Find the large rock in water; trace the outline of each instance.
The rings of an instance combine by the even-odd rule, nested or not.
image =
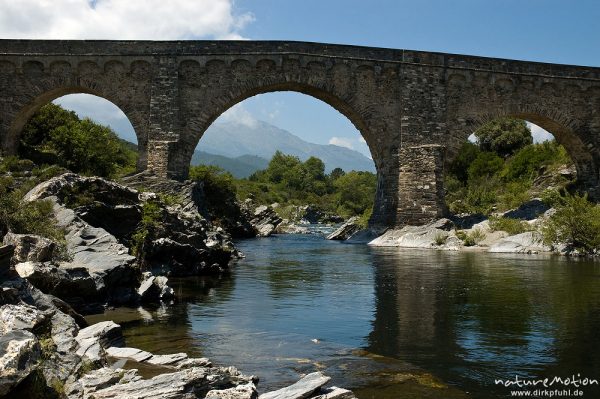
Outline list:
[[[343,224],[336,230],[325,238],[329,240],[347,240],[362,229],[358,224],[358,217],[353,217]]]
[[[463,245],[452,230],[454,226],[453,222],[448,219],[443,218],[429,224],[420,226],[405,226],[400,229],[392,229],[385,232],[384,234],[370,242],[369,245],[378,246],[402,247],[413,248],[428,248],[437,247],[447,249],[453,249]]]
[[[261,205],[257,207],[252,211],[250,211],[251,207],[251,202],[246,203],[247,211],[249,214],[250,223],[256,231],[257,236],[262,237],[267,237],[271,235],[282,221],[282,219],[271,206]]]

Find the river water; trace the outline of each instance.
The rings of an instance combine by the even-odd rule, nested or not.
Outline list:
[[[507,398],[513,389],[495,383],[496,379],[508,380],[565,377],[600,379],[600,263],[549,256],[517,255],[496,255],[478,252],[453,252],[372,247],[328,241],[317,235],[282,235],[269,238],[245,240],[236,244],[247,256],[234,265],[230,275],[217,278],[169,279],[180,299],[175,306],[141,310],[116,309],[103,315],[92,316],[89,320],[113,319],[122,325],[128,345],[158,353],[187,352],[192,355],[209,357],[216,365],[236,365],[243,373],[259,375],[261,393],[292,383],[305,373],[320,370],[331,376],[333,384],[353,389],[359,398]],[[600,398],[600,389],[594,385],[579,388],[586,398]],[[551,389],[576,389],[574,385],[563,386],[557,383]]]

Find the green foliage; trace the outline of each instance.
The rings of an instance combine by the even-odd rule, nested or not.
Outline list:
[[[12,187],[12,180],[4,178],[0,182],[0,232],[8,230],[18,234],[35,234],[52,239],[60,244],[65,244],[64,231],[56,226],[56,222],[53,211],[53,203],[49,200],[42,200],[27,202],[21,200],[25,192]]]
[[[547,223],[542,229],[543,240],[545,244],[555,246],[561,244],[566,244],[583,253],[596,253],[600,248],[600,205],[594,204],[588,201],[587,196],[573,195],[566,193],[565,195],[556,199],[556,212],[549,219]]]
[[[213,217],[219,219],[224,217],[232,212],[235,212],[233,203],[235,203],[237,190],[234,177],[228,172],[216,166],[198,165],[190,168],[189,178],[195,181],[202,182],[205,196],[208,203],[213,212]]]
[[[513,154],[518,150],[533,142],[531,132],[527,126],[526,121],[512,118],[499,118],[487,123],[481,127],[474,133],[477,139],[480,149],[487,152],[494,152],[505,158]]]
[[[442,231],[438,231],[435,233],[434,240],[435,244],[438,246],[444,245],[446,242],[448,238],[448,234],[446,232]]]
[[[504,165],[504,160],[496,154],[492,152],[480,152],[467,169],[468,179],[472,181],[476,181],[482,179],[487,179],[497,174],[501,171]]]
[[[564,165],[571,164],[570,159],[564,147],[553,141],[548,141],[541,143],[527,146],[519,150],[507,163],[502,173],[502,177],[508,180],[533,180],[542,166],[556,167]]]
[[[278,150],[274,155],[266,169],[255,173],[246,180],[240,180],[236,182],[239,200],[251,197],[256,203],[268,204],[276,202],[284,205],[292,205],[313,204],[325,211],[338,213],[343,216],[362,216],[368,218],[365,213],[371,211],[375,194],[377,179],[375,174],[368,172],[359,172],[353,171],[346,173],[339,168],[333,170],[330,175],[325,174],[325,166],[320,159],[312,157],[303,162],[297,157],[284,154]]]
[[[364,229],[368,227],[369,221],[372,215],[373,207],[371,206],[367,208],[359,218],[357,222],[358,225]]]
[[[47,104],[38,111],[24,127],[19,150],[21,157],[30,159],[37,164],[55,164],[67,168],[76,173],[113,178],[136,171],[137,153],[124,142],[108,127],[100,125],[88,119],[80,120],[74,112],[67,111],[55,104]]]
[[[486,234],[482,230],[477,228],[468,233],[461,231],[456,232],[457,237],[462,240],[465,246],[473,246],[477,245],[486,238]]]
[[[357,215],[364,213],[367,209],[372,208],[377,182],[377,177],[373,173],[360,171],[352,171],[337,179],[333,184],[336,189],[338,198],[338,213],[344,216]]]
[[[517,219],[503,217],[491,216],[489,220],[490,227],[492,231],[504,231],[511,235],[519,234],[524,232],[533,230],[532,226],[524,221]]]
[[[141,255],[144,244],[149,236],[150,237],[159,226],[162,218],[162,211],[160,206],[157,202],[149,201],[142,206],[142,218],[139,225],[131,238],[131,248],[132,254],[136,256]]]
[[[454,177],[457,181],[462,183],[466,183],[468,179],[468,171],[470,166],[480,153],[478,146],[470,142],[467,142],[463,144],[454,160],[449,166],[449,174]]]
[[[513,209],[539,194],[539,188],[537,179],[541,172],[547,172],[551,177],[553,172],[571,163],[564,147],[553,141],[534,144],[529,144],[514,150],[514,154],[492,152],[493,146],[483,146],[484,151],[471,143],[466,143],[448,167],[445,182],[447,193],[446,198],[450,211],[454,213],[478,213],[489,214],[494,211]],[[496,125],[493,130],[501,126],[512,126],[523,133],[521,124],[507,123],[503,122]],[[567,179],[551,179],[552,183],[561,186],[567,184]]]

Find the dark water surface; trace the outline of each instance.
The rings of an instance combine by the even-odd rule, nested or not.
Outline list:
[[[150,310],[117,309],[91,318],[94,322],[106,317],[122,324],[128,345],[158,353],[185,351],[192,355],[209,357],[216,365],[236,365],[243,373],[259,375],[261,393],[294,382],[304,373],[320,370],[331,376],[333,384],[354,389],[359,398],[509,398],[511,389],[495,384],[494,379],[535,379],[577,376],[600,379],[600,263],[555,257],[373,248],[328,241],[313,235],[287,235],[238,242],[238,246],[247,256],[234,266],[230,276],[219,278],[170,279],[181,301],[173,307]],[[586,398],[600,398],[600,388],[580,387]],[[554,385],[552,389],[576,389],[572,386]]]

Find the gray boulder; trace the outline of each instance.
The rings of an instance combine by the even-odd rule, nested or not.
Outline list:
[[[251,210],[251,203],[247,203],[246,211],[250,223],[256,231],[256,235],[260,237],[267,237],[271,235],[282,221],[282,220],[271,206],[261,205]]]
[[[331,234],[326,237],[329,240],[347,240],[357,233],[362,228],[357,224],[359,217],[352,217]]]
[[[413,248],[430,248],[434,247],[442,249],[456,249],[461,245],[452,230],[453,222],[448,219],[443,218],[429,224],[420,226],[405,226],[400,229],[391,229],[369,243],[369,245],[376,246],[404,247]]]
[[[203,398],[209,391],[222,389],[226,389],[251,382],[251,377],[242,376],[235,368],[211,368],[196,367],[171,373],[161,374],[147,380],[136,380],[114,384],[106,388],[96,390],[93,394],[94,399],[125,398],[166,399]],[[83,398],[89,398],[85,394]]]
[[[258,399],[304,399],[312,396],[323,386],[330,380],[330,377],[326,376],[320,372],[315,372],[307,375],[297,382],[290,386],[274,391],[260,395]]]
[[[540,234],[536,232],[525,232],[523,233],[506,237],[491,245],[488,251],[496,253],[519,253],[534,254],[544,252],[550,252],[551,248],[543,244]]]
[[[251,382],[250,383],[241,385],[231,388],[223,390],[211,390],[206,394],[205,399],[258,399],[258,395],[255,384]]]
[[[141,380],[141,377],[137,374],[137,370],[125,370],[118,368],[114,369],[112,368],[104,367],[99,369],[91,371],[75,381],[69,381],[65,386],[65,393],[68,399],[91,399],[96,391],[110,387],[116,384],[123,384],[135,381]]]
[[[3,244],[14,246],[13,262],[15,263],[31,261],[38,262],[51,261],[58,246],[53,240],[36,235],[30,234],[17,234],[9,232],[3,237]]]
[[[0,396],[8,394],[10,390],[31,374],[36,367],[41,355],[39,343],[36,337],[31,332],[24,330],[14,330],[0,336]]]
[[[46,319],[46,315],[33,306],[25,304],[15,305],[11,304],[7,304],[0,307],[0,334],[5,334],[14,330],[26,330],[31,331],[42,322]]]
[[[167,277],[161,276],[154,276],[149,273],[144,273],[144,279],[137,291],[142,302],[157,302],[170,300],[174,298],[174,290],[167,285],[168,281]]]
[[[104,321],[85,328],[81,329],[75,339],[78,345],[77,353],[80,357],[88,359],[95,362],[100,361],[104,358],[105,350],[112,346],[120,346],[124,345],[121,327],[117,324],[111,321]]]

